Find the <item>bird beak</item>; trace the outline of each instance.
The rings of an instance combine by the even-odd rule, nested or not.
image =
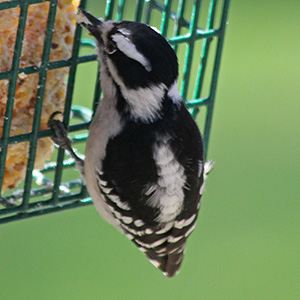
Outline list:
[[[101,29],[103,22],[103,21],[101,18],[99,19],[93,16],[93,15],[86,11],[82,9],[78,9],[78,14],[76,18],[77,23],[86,28],[89,32],[92,35],[99,40],[99,39],[102,40],[101,35]]]

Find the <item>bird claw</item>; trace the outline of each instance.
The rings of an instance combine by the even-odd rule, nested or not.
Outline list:
[[[75,161],[75,163],[81,174],[84,179],[84,161],[76,154],[71,145],[71,141],[68,137],[68,132],[65,127],[63,123],[59,120],[53,118],[58,114],[62,114],[63,113],[59,111],[55,111],[50,117],[47,124],[50,129],[54,130],[55,134],[56,135],[51,137],[52,141],[56,144],[61,148],[68,151],[71,156]]]
[[[71,147],[71,142],[67,135],[68,133],[64,125],[60,120],[54,119],[55,116],[59,114],[61,114],[63,113],[59,111],[55,111],[50,117],[47,124],[50,129],[54,130],[55,134],[55,136],[51,137],[52,141],[60,147],[66,150],[69,150]]]

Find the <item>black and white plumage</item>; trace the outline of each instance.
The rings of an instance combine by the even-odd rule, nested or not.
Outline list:
[[[149,259],[157,267],[166,275],[170,277],[177,273],[183,257],[187,238],[194,229],[204,185],[205,174],[202,138],[197,126],[183,104],[177,89],[178,66],[176,54],[166,40],[158,33],[145,24],[127,21],[117,22],[100,20],[83,10],[79,13],[78,22],[88,30],[96,39],[101,70],[101,81],[103,96],[90,126],[85,155],[84,176],[89,193],[100,215],[126,235]],[[211,165],[207,165],[207,172]]]

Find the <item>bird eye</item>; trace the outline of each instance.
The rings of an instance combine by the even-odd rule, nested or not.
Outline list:
[[[115,42],[113,40],[109,40],[106,45],[106,52],[111,55],[112,54],[116,52],[117,51],[117,47]]]

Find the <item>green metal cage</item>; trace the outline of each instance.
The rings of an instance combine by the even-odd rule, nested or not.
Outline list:
[[[72,180],[63,181],[63,171],[75,167],[74,161],[70,158],[66,157],[63,149],[57,149],[55,161],[47,162],[43,170],[34,170],[34,165],[38,139],[54,135],[51,130],[39,131],[47,71],[61,68],[68,67],[67,89],[63,117],[63,122],[72,134],[73,145],[84,142],[87,137],[87,129],[93,112],[101,97],[101,91],[99,79],[99,66],[95,79],[94,98],[93,107],[89,108],[72,106],[72,102],[77,66],[89,62],[96,61],[96,54],[79,55],[80,49],[86,47],[96,50],[94,40],[81,39],[82,30],[80,26],[76,26],[72,56],[68,60],[49,61],[51,44],[56,12],[57,0],[17,0],[7,1],[0,1],[0,13],[7,9],[19,7],[20,11],[13,60],[11,69],[6,72],[0,72],[0,80],[8,80],[8,94],[2,133],[0,140],[0,192],[2,185],[4,174],[8,145],[28,141],[30,145],[25,179],[22,187],[0,194],[0,224],[6,223],[27,218],[93,204],[78,172]],[[128,19],[149,24],[158,27],[162,35],[166,37],[178,55],[181,68],[179,77],[180,91],[188,109],[199,124],[203,133],[206,153],[208,146],[222,50],[229,6],[229,0],[134,0],[107,0],[105,9],[102,13],[105,19],[119,20]],[[30,5],[49,1],[49,11],[41,65],[20,68],[20,59],[28,9]],[[10,132],[17,78],[20,73],[29,74],[38,73],[39,79],[32,131],[26,134],[10,136]],[[84,8],[94,1],[81,0],[79,7]],[[72,117],[80,121],[70,126],[72,110]]]

